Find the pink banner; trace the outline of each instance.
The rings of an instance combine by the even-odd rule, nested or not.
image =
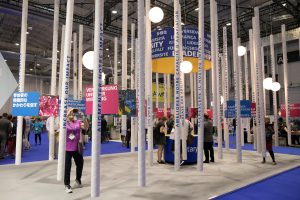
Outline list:
[[[39,116],[47,116],[49,117],[56,116],[54,117],[58,116],[58,100],[58,96],[54,96],[46,95],[45,96],[41,96],[39,102],[40,102],[39,111]]]
[[[189,118],[196,118],[198,113],[196,112],[198,112],[198,108],[189,108]]]
[[[290,111],[290,117],[300,117],[300,103],[296,103],[298,104],[291,104],[289,105]],[[286,117],[286,113],[285,104],[282,104],[281,107],[281,116],[285,118]]]
[[[102,105],[102,114],[118,114],[118,104],[119,106],[118,100],[119,96],[118,91],[118,86],[116,85],[104,85],[106,86],[102,86],[102,101],[101,99]],[[86,86],[86,113],[87,115],[91,115],[93,110],[93,86]]]
[[[251,104],[251,116],[254,117],[256,116],[256,104],[257,103],[253,102]]]
[[[156,118],[160,118],[164,117],[164,111],[164,108],[157,108],[155,109],[156,117]],[[170,117],[170,108],[168,108],[167,111],[167,116],[165,116],[166,117]]]

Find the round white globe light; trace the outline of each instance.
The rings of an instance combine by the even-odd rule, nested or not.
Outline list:
[[[83,56],[82,60],[83,64],[87,69],[92,70],[93,70],[94,62],[94,51],[90,51],[86,52]]]
[[[180,71],[184,73],[190,73],[192,71],[193,67],[192,63],[189,61],[183,61],[182,63],[181,61],[180,67]]]
[[[221,105],[224,103],[224,97],[222,95],[220,100],[221,102],[220,101]]]
[[[241,56],[245,55],[246,51],[246,48],[243,46],[238,46],[238,56]]]
[[[263,88],[267,90],[271,90],[273,86],[273,83],[272,78],[268,77],[270,78],[265,78],[263,81]]]
[[[272,91],[276,92],[280,90],[281,86],[279,82],[273,82],[272,85]]]
[[[164,13],[162,9],[158,7],[154,7],[150,9],[149,14],[149,18],[153,23],[157,23],[161,22],[164,17]]]

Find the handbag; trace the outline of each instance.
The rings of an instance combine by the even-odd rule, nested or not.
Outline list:
[[[78,153],[82,155],[83,155],[84,151],[84,147],[82,142],[79,142],[78,145]]]

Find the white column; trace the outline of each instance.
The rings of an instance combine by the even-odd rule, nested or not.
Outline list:
[[[263,81],[266,77],[265,78],[265,74],[264,65],[265,67],[264,58],[264,48],[265,47],[261,46],[261,54],[262,70],[262,77]],[[266,91],[263,87],[263,101],[265,102],[264,105],[264,113],[268,113],[266,111]]]
[[[256,40],[256,60],[258,68],[258,81],[257,86],[259,98],[259,106],[257,112],[259,115],[258,126],[259,124],[260,130],[259,128],[260,133],[261,147],[262,153],[262,157],[266,157],[266,146],[265,127],[265,121],[264,116],[265,118],[264,108],[263,89],[263,69],[261,57],[261,50],[260,27],[259,12],[259,8],[255,7],[254,11],[255,15],[255,27],[254,36]]]
[[[224,126],[224,131],[225,147],[228,151],[229,149],[229,135],[228,124],[228,120],[229,119],[225,118],[225,111],[227,108],[228,93],[228,60],[227,35],[227,30],[226,26],[224,27],[223,28],[223,65],[222,69],[224,69],[223,77],[224,79],[223,85],[224,85],[223,97],[224,99],[223,108]]]
[[[236,4],[236,0],[231,0],[231,11],[232,27],[233,55],[234,74],[235,84],[236,82],[235,89],[235,97],[236,117],[236,125],[237,123],[236,130],[236,144],[237,158],[237,162],[242,162],[242,158],[241,139],[241,127],[240,108],[240,86],[239,82],[240,74],[240,69],[238,65],[238,60],[237,49],[238,47],[237,42],[237,23]]]
[[[242,75],[242,57],[240,56],[238,56],[238,62],[240,73],[239,83],[240,87],[240,100],[243,100],[243,90]],[[243,131],[244,125],[244,120],[246,119],[242,118],[241,119],[241,131],[240,129],[241,133],[241,146],[244,146],[244,133],[243,135],[244,129]],[[241,46],[241,40],[242,39],[238,38],[238,46]]]
[[[55,0],[54,5],[54,12],[53,31],[53,37],[52,56],[52,64],[51,83],[51,92],[50,90],[51,95],[56,95],[57,69],[57,58],[58,38],[59,18],[59,6],[60,2],[59,0]],[[55,158],[55,138],[54,121],[54,117],[50,117],[50,121],[49,140],[49,160],[54,160]]]
[[[192,72],[188,75],[190,75],[190,92],[191,106],[189,107],[194,108],[194,83],[193,79],[194,77]]]
[[[215,23],[215,27],[216,47],[216,64],[215,71],[216,77],[215,75],[216,85],[216,89],[217,89],[215,94],[217,95],[216,100],[217,101],[216,104],[217,105],[214,110],[215,111],[217,123],[216,122],[217,127],[218,137],[218,158],[221,159],[223,158],[222,138],[222,129],[221,122],[222,118],[221,111],[221,106],[220,102],[221,98],[221,83],[222,85],[221,78],[220,64],[219,49],[218,30],[218,13],[217,4],[215,0],[214,2],[214,8],[215,12],[214,17]]]
[[[40,79],[39,83],[40,81],[39,87],[40,85],[39,89],[40,88],[39,90],[41,95],[42,94],[44,93],[43,88],[43,79]]]
[[[67,116],[66,118],[67,112],[67,101],[69,93],[69,73],[71,58],[70,52],[71,46],[72,31],[73,19],[74,4],[74,0],[68,0],[67,5],[66,27],[65,32],[64,55],[63,67],[62,88],[61,102],[60,109],[60,114],[59,147],[58,161],[57,172],[57,180],[60,181],[63,179],[64,173],[65,160],[66,138],[66,130]]]
[[[146,66],[145,72],[147,77],[146,88],[147,108],[147,125],[148,149],[148,153],[149,165],[152,166],[153,164],[153,110],[152,89],[152,55],[151,34],[151,22],[149,18],[150,2],[151,1],[146,1],[146,16],[145,20],[146,26],[146,30],[145,37],[146,35],[146,40],[145,63],[146,61],[145,68]]]
[[[159,92],[159,75],[160,74],[156,73],[156,108],[159,108],[159,94],[158,96]]]
[[[77,74],[78,70],[77,63],[77,33],[73,33],[73,99],[78,99],[77,92],[78,81]]]
[[[128,0],[122,0],[122,23],[122,90],[127,90],[127,58],[128,44],[127,46],[128,40],[128,16]],[[123,136],[125,134],[126,136],[127,128],[127,117],[126,115],[122,115],[122,129],[121,127]]]
[[[131,90],[136,89],[135,86],[135,78],[136,80],[135,73],[135,25],[133,22],[131,25],[131,83]],[[136,128],[136,117],[131,117],[131,152],[135,152],[135,145],[136,131],[135,126]]]
[[[216,28],[215,21],[216,23],[214,14],[215,16],[216,12],[214,4],[215,6],[215,0],[210,0],[210,13],[213,13],[210,15],[210,19],[211,37],[211,61],[212,69],[211,67],[212,79],[212,92],[213,110],[213,125],[216,126],[217,124],[217,115],[216,111],[217,105],[217,94],[216,75],[215,70],[216,72],[216,64],[217,60],[216,55],[216,38],[215,34],[216,34],[215,26]],[[209,104],[211,103],[209,102],[208,102]]]
[[[257,102],[256,97],[256,79],[256,75],[255,68],[256,70],[255,59],[254,61],[255,57],[254,42],[253,35],[253,31],[251,28],[249,31],[249,43],[250,57],[251,81],[252,102]],[[253,132],[253,144],[254,149],[257,149],[257,139],[256,132],[257,134],[256,128],[257,126],[255,125],[257,120],[256,121],[256,117],[252,116],[253,120],[252,128]]]
[[[81,100],[83,96],[83,92],[82,89],[83,91],[82,80],[82,71],[83,73],[82,65],[83,49],[83,25],[79,25],[79,39],[78,56],[78,99],[80,99]]]
[[[139,104],[138,106],[139,100],[139,87],[140,83],[139,72],[139,56],[140,54],[138,44],[138,39],[137,37],[135,42],[136,48],[136,54],[135,52],[136,56],[136,61],[135,66],[136,64],[135,72],[136,82],[135,80],[135,85],[137,97],[137,105],[136,105],[138,109]],[[138,118],[136,118],[136,123],[135,127],[136,133],[134,140],[134,146],[137,147],[138,143],[138,125],[139,127],[138,122]],[[149,135],[148,136],[149,138]]]
[[[167,89],[168,91],[167,86],[167,74],[163,74],[164,80],[164,116],[167,117],[167,99],[166,101],[167,97]]]
[[[245,78],[245,92],[246,100],[250,100],[249,93],[249,75],[248,58],[248,48],[244,56]],[[250,137],[250,119],[252,118],[248,118],[244,120],[246,121],[247,140],[249,143]]]
[[[180,116],[180,59],[180,49],[179,45],[180,41],[180,37],[179,26],[181,26],[180,21],[181,16],[178,14],[180,13],[179,8],[180,10],[179,0],[174,0],[174,41],[175,59],[174,90],[174,102],[175,122],[175,145],[174,164],[174,168],[175,170],[179,170],[180,166],[180,133],[181,129]]]
[[[94,58],[93,81],[93,108],[92,131],[92,149],[91,170],[91,198],[100,197],[100,166],[101,136],[101,101],[102,79],[103,57],[103,36],[104,0],[95,1],[95,18],[94,41]]]
[[[277,97],[276,92],[273,91],[273,108],[274,122],[275,140],[275,146],[279,146],[278,131],[278,118],[277,101]],[[275,63],[274,43],[274,39],[272,33],[270,36],[270,41],[271,59],[271,63],[272,81],[275,82],[276,82],[276,78]]]
[[[61,97],[62,93],[62,83],[63,71],[64,51],[65,35],[65,25],[63,25],[62,28],[61,42],[60,57],[60,65],[59,76],[58,93],[59,97]]]
[[[138,65],[140,77],[139,94],[139,113],[138,117],[139,123],[139,127],[138,148],[138,185],[144,187],[146,184],[146,179],[145,158],[145,111],[144,107],[145,97],[145,89],[144,91],[145,85],[145,45],[144,47],[145,41],[145,22],[144,18],[145,14],[144,1],[142,0],[138,0],[138,22],[139,52],[140,52],[139,59],[139,67]]]
[[[26,36],[27,29],[28,9],[28,0],[23,0],[22,9],[22,15],[21,36],[20,56],[19,79],[19,92],[24,92],[25,82],[25,75],[26,55],[26,48],[27,34]],[[16,147],[15,158],[15,165],[19,165],[21,164],[22,146],[22,138],[23,122],[23,118],[22,116],[18,116],[17,127]]]
[[[284,79],[284,83],[285,101],[286,119],[286,123],[288,131],[288,145],[291,145],[291,129],[289,117],[290,117],[289,98],[289,91],[288,86],[289,82],[288,71],[287,60],[287,56],[286,37],[286,31],[285,24],[282,24],[281,26],[282,42],[283,60],[283,65]]]
[[[171,110],[171,93],[172,95],[171,90],[171,75],[169,74],[167,74],[167,88],[168,92],[167,101],[167,107],[170,108],[170,112]]]
[[[198,89],[197,87],[198,93],[197,99],[198,113],[198,120],[197,118],[198,124],[198,133],[197,150],[198,148],[197,155],[197,170],[199,171],[203,171],[203,152],[204,130],[204,98],[204,92],[205,94],[204,87],[204,79],[205,81],[204,74],[204,28],[205,30],[204,23],[204,0],[199,0],[198,5],[199,10],[198,11],[198,28],[199,32],[198,39],[198,55],[199,53],[198,60],[198,71],[197,75]]]
[[[118,39],[116,36],[114,39],[114,84],[118,85],[116,84],[118,84]]]

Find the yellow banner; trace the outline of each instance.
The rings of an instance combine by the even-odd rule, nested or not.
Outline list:
[[[175,66],[174,68],[175,62],[175,58],[173,57],[167,57],[165,58],[153,59],[152,62],[152,66],[153,72],[161,73],[174,74],[174,72]],[[192,63],[193,67],[192,73],[193,72],[195,73],[198,72],[198,58],[188,57],[184,57],[184,61],[189,61]],[[210,70],[211,68],[211,61],[207,60],[204,61],[204,66],[205,70]]]
[[[168,101],[164,99],[164,84],[159,84],[158,95],[158,101],[161,103],[166,102],[164,101]],[[153,102],[156,102],[156,83],[152,83],[152,98]],[[170,101],[172,104],[173,100],[173,88],[171,88],[173,87],[169,88],[169,94],[171,95],[170,98],[171,96]]]

